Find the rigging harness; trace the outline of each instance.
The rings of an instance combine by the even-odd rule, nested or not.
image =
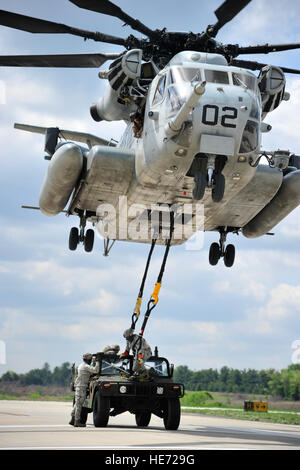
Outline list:
[[[147,309],[144,318],[138,337],[132,347],[138,352],[141,346],[144,332],[149,318],[152,311],[156,306],[158,302],[159,298],[159,294],[160,290],[171,243],[174,227],[174,212],[170,212],[170,233],[165,246],[165,251],[159,274],[153,292],[147,305]],[[134,330],[140,315],[140,310],[142,302],[143,295],[145,283],[147,276],[154,248],[156,244],[157,239],[156,237],[152,239],[151,247],[148,256],[144,273],[140,287],[139,292],[136,303],[131,319],[131,329]],[[142,354],[138,354],[138,360],[139,364],[136,373],[143,363],[143,359]]]

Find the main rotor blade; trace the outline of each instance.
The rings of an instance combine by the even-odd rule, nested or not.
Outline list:
[[[300,48],[300,43],[290,43],[292,44],[271,45],[267,44],[263,45],[252,46],[246,47],[238,47],[238,54],[257,54],[262,53],[267,54],[272,52],[276,52],[290,50],[296,49]]]
[[[226,24],[230,21],[252,1],[250,0],[226,0],[215,12],[216,18],[217,16],[218,22],[214,25],[209,27],[209,34],[211,37],[215,37],[220,29]]]
[[[77,68],[98,68],[108,60],[112,60],[117,58],[121,55],[119,54],[73,54],[51,55],[35,55],[13,56],[0,56],[0,66],[29,67],[54,67]]]
[[[133,28],[133,29],[142,33],[149,37],[156,37],[157,33],[146,26],[138,20],[133,18],[125,13],[122,9],[110,1],[108,0],[69,0],[74,4],[79,7],[85,9],[112,16],[116,17],[120,19]]]
[[[93,32],[71,27],[66,25],[23,15],[2,10],[0,10],[0,25],[6,26],[8,27],[33,33],[62,34],[69,34],[79,36],[88,39],[92,39],[99,42],[103,42],[121,45],[125,46],[125,39],[97,32]]]
[[[230,65],[233,65],[238,67],[245,68],[252,70],[260,70],[268,64],[261,63],[253,61],[239,60],[233,59],[230,63]],[[288,73],[296,74],[300,74],[300,70],[277,66],[280,67],[283,72]]]

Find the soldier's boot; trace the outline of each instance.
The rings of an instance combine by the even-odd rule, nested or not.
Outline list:
[[[79,421],[75,420],[74,425],[74,427],[86,427],[86,424],[84,424]]]
[[[74,427],[75,419],[74,417],[71,417],[71,419],[69,423],[69,425],[73,425]]]

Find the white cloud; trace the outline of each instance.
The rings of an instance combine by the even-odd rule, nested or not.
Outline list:
[[[297,211],[278,226],[277,237],[271,240],[267,250],[265,239],[254,241],[242,239],[236,240],[237,256],[235,266],[229,270],[222,264],[212,268],[208,262],[207,248],[191,253],[177,247],[171,250],[160,295],[160,301],[147,326],[146,339],[177,364],[187,363],[191,367],[220,367],[226,363],[231,366],[280,367],[289,363],[289,347],[299,321],[299,298],[297,282],[300,265],[299,249],[290,242],[300,235]],[[2,215],[1,260],[0,274],[3,280],[0,337],[8,339],[8,367],[29,368],[51,359],[59,364],[86,350],[99,350],[107,343],[123,342],[122,333],[129,323],[145,261],[136,246],[124,244],[105,261],[99,253],[85,254],[81,248],[74,254],[67,251],[67,239],[70,220],[42,218],[41,214],[31,214],[26,225],[15,208],[7,216]],[[89,115],[89,105],[102,94],[105,83],[97,80],[97,72],[67,71],[25,70],[2,69],[7,91],[7,106],[1,105],[0,141],[6,142],[1,161],[3,174],[11,178],[11,191],[1,196],[6,205],[19,187],[28,189],[22,202],[35,204],[37,197],[32,187],[38,179],[40,186],[47,166],[40,164],[44,143],[42,136],[13,130],[13,121],[44,126],[56,126],[89,132],[108,138],[119,138],[125,124],[121,122],[94,123]],[[300,7],[298,2],[274,0],[271,8],[262,0],[255,0],[238,17],[221,31],[218,39],[243,44],[292,42],[297,40]],[[264,137],[264,149],[289,148],[299,154],[298,110],[300,103],[300,79],[289,78],[287,89],[291,94],[291,101],[282,103],[267,119],[273,126],[273,131]],[[32,36],[7,30],[0,40],[2,54],[37,53],[41,45]],[[163,249],[157,247],[145,289],[145,299],[149,298],[159,270]],[[58,45],[72,44],[53,37],[42,42],[49,54]],[[190,18],[191,30],[196,32],[207,24],[205,16]],[[281,57],[298,57],[299,52],[294,51],[286,55],[268,55],[268,61]],[[181,7],[171,11],[180,25]],[[77,12],[75,24],[80,28],[81,9],[71,8]],[[278,340],[287,345],[286,350],[278,349]],[[252,56],[253,60],[264,61],[266,56]],[[150,22],[157,24],[157,17],[151,15]],[[161,8],[161,2],[154,0],[154,5]],[[60,2],[54,0],[52,11]],[[265,348],[266,341],[270,341],[268,352]],[[91,42],[80,46],[91,48]],[[18,294],[12,296],[12,285]],[[8,10],[11,2],[6,0]],[[17,39],[23,37],[22,45]],[[168,0],[170,8],[175,6]],[[290,244],[283,249],[284,242]]]
[[[99,312],[99,314],[112,316],[115,312],[119,310],[121,305],[122,305],[122,301],[120,297],[104,289],[100,289],[96,294],[94,298],[84,302],[80,302],[78,306],[78,311],[87,312]]]
[[[227,41],[231,40],[233,44],[238,43],[241,45],[253,45],[270,43],[275,44],[289,42],[292,35],[295,35],[295,29],[298,25],[297,19],[300,13],[299,4],[293,0],[288,0],[284,3],[280,0],[272,0],[272,6],[266,4],[265,0],[257,0],[251,2],[229,25],[224,27]]]

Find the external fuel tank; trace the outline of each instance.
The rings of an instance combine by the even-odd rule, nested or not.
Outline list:
[[[50,161],[48,169],[39,196],[39,206],[44,215],[51,216],[56,215],[62,211],[66,205],[79,177],[83,167],[83,154],[81,149],[78,145],[71,143],[67,143],[59,147],[53,155]]]

